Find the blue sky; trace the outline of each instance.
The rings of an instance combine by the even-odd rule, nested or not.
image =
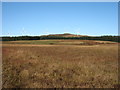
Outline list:
[[[36,35],[53,34],[68,33],[84,35],[91,35],[95,36],[100,35],[118,35],[118,3],[116,2],[3,2],[2,5],[2,35],[5,36],[9,35],[12,36],[31,35]]]

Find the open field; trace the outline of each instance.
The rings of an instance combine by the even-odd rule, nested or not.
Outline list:
[[[118,44],[116,43],[105,41],[74,40],[38,40],[36,41],[9,41],[3,42],[2,52],[3,54],[3,87],[6,88],[14,88],[12,87],[21,88],[114,88],[117,83],[118,85]]]
[[[105,44],[116,44],[116,42],[105,41],[101,41],[89,40],[25,40],[21,41],[4,41],[3,44],[33,44],[38,45],[36,44],[41,45],[92,45]]]

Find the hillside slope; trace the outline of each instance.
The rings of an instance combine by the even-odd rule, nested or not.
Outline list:
[[[79,35],[67,33],[63,33],[65,34],[55,34],[43,35],[44,36],[51,36],[64,37],[84,37],[88,35],[80,35]],[[88,37],[89,37],[90,36],[88,36]]]

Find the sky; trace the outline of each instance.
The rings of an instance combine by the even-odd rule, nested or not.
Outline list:
[[[67,33],[85,35],[97,36],[104,35],[118,35],[118,3],[116,2],[3,2],[2,5],[2,36],[20,36],[27,35],[36,36],[50,34],[60,34]]]

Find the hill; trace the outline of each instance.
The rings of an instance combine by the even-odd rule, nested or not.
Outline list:
[[[80,35],[67,33],[63,33],[65,34],[55,34],[43,35],[41,36],[50,36],[63,37],[89,37],[91,36],[84,35]]]

